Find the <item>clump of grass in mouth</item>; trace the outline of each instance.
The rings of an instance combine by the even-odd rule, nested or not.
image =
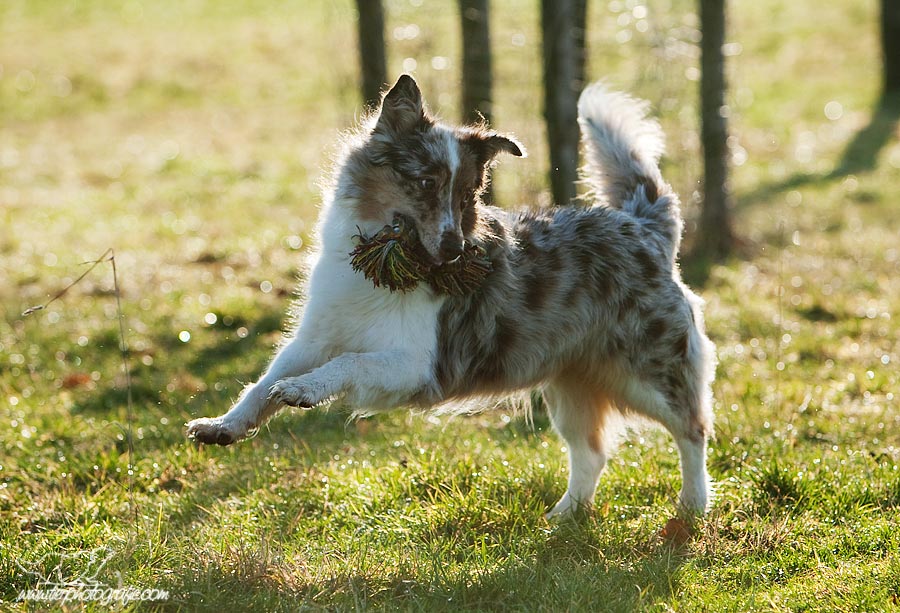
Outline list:
[[[465,243],[462,254],[454,260],[437,266],[431,264],[429,256],[420,242],[414,225],[402,216],[397,214],[391,223],[370,237],[364,236],[361,231],[355,238],[357,245],[351,253],[351,265],[355,271],[360,272],[377,287],[386,287],[391,291],[412,291],[421,283],[426,283],[438,294],[461,296],[474,292],[493,269],[491,261],[484,247],[470,242]]]

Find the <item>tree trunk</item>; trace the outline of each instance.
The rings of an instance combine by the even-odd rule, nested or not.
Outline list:
[[[359,15],[358,26],[362,95],[365,103],[370,106],[378,105],[382,88],[387,80],[384,35],[384,18],[381,0],[356,0]]]
[[[461,108],[463,122],[477,122],[482,115],[489,123],[491,118],[491,104],[492,72],[490,46],[488,0],[459,0],[462,35],[462,95]]]
[[[701,135],[704,163],[703,201],[697,239],[698,249],[711,258],[718,259],[726,257],[732,249],[733,238],[731,226],[728,168],[728,133],[727,120],[723,111],[726,88],[722,47],[724,43],[726,27],[725,0],[700,0],[701,50],[701,80],[700,84],[701,122]]]
[[[882,47],[884,66],[884,94],[900,92],[900,0],[881,0],[881,13]]]
[[[550,180],[553,197],[556,204],[567,204],[576,197],[576,183],[578,175],[578,154],[579,132],[577,121],[577,99],[583,87],[585,66],[585,31],[587,0],[541,0],[541,22],[543,38],[544,100],[544,111],[547,127],[550,158]]]

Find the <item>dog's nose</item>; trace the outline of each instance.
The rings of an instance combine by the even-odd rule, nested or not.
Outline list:
[[[439,247],[439,253],[440,257],[443,262],[449,262],[454,260],[462,254],[463,250],[463,238],[453,232],[443,233]]]

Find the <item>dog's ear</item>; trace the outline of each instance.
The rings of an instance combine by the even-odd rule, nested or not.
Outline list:
[[[527,155],[523,146],[514,139],[510,137],[495,133],[490,133],[486,140],[485,145],[490,158],[491,159],[501,152],[505,152],[518,157],[524,157]]]
[[[396,134],[408,131],[425,121],[424,101],[418,86],[414,79],[409,74],[402,74],[392,88],[384,95],[378,119],[375,125],[375,131],[387,134]]]
[[[480,164],[484,166],[489,165],[499,153],[504,152],[519,157],[525,157],[527,154],[524,147],[513,138],[482,127],[467,128],[460,139],[475,152]]]

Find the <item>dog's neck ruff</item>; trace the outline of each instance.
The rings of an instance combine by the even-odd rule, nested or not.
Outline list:
[[[396,215],[391,224],[387,225],[370,237],[365,236],[359,228],[354,238],[356,246],[351,253],[351,265],[354,271],[363,273],[366,278],[372,281],[375,287],[387,287],[391,292],[398,291],[406,292],[414,290],[421,282],[427,283],[438,295],[463,296],[476,291],[493,268],[490,258],[484,247],[467,241],[460,256],[453,261],[436,266],[430,263],[430,258],[419,240],[414,225],[400,215]]]

